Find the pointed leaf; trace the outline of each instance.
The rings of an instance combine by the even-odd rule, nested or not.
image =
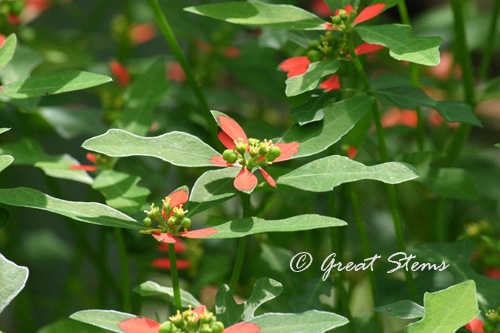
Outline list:
[[[299,152],[291,158],[295,158],[312,155],[326,149],[337,141],[348,132],[372,105],[374,101],[374,97],[365,96],[361,96],[338,102],[327,106],[323,108],[325,118],[321,121],[308,124],[301,126],[297,124],[291,127],[285,134],[280,142],[300,142]]]
[[[16,48],[17,42],[17,38],[15,34],[11,34],[4,42],[0,49],[0,71],[10,62],[13,57]]]
[[[145,135],[151,126],[153,120],[152,115],[155,109],[166,95],[169,87],[169,82],[166,75],[165,64],[165,60],[161,59],[150,66],[147,71],[136,79],[127,89],[124,95],[125,109],[122,115],[117,122],[117,127],[137,135]]]
[[[280,313],[269,313],[259,316],[247,321],[258,325],[262,330],[262,332],[269,333],[298,332],[305,333],[322,333],[347,324],[349,321],[345,318],[339,315],[333,313],[314,310],[296,314]]]
[[[11,129],[9,128],[0,128],[0,134],[1,134]]]
[[[396,105],[403,108],[413,110],[419,107],[427,107],[436,110],[447,122],[462,122],[482,127],[482,125],[478,118],[475,116],[470,106],[465,103],[454,101],[438,101],[434,100],[425,94],[421,89],[412,87],[396,87],[391,88],[372,90],[373,93],[387,99]]]
[[[123,321],[129,319],[138,317],[131,314],[110,310],[84,310],[72,314],[69,318],[85,323],[105,329],[109,330],[113,332],[123,333],[118,324]]]
[[[372,166],[367,166],[343,156],[334,155],[319,159],[300,167],[285,175],[281,176],[278,180],[278,184],[282,184],[309,191],[318,192],[330,191],[335,187],[343,183],[367,179],[376,180],[391,184],[395,184],[417,178],[419,173],[411,166],[406,164],[394,162],[390,162]]]
[[[338,60],[334,59],[330,59],[332,60],[327,60],[315,62],[310,64],[307,70],[307,72],[301,75],[292,77],[286,80],[286,95],[290,97],[291,96],[295,96],[308,91],[312,90],[318,86],[320,79],[326,76],[334,73],[338,70],[339,64]]]
[[[255,310],[264,303],[278,296],[283,290],[282,284],[270,278],[260,278],[255,283],[252,294],[248,300],[241,304],[236,303],[228,286],[224,284],[218,291],[216,297],[216,313],[217,319],[223,323],[225,327],[238,323],[238,322],[250,319],[254,317]]]
[[[99,225],[140,230],[144,229],[143,225],[126,215],[112,208],[102,204],[93,202],[75,202],[63,200],[52,197],[34,189],[19,187],[20,188],[0,189],[0,202],[7,205],[40,209],[58,214],[80,221]]]
[[[85,89],[103,84],[113,80],[107,76],[76,70],[68,70],[61,72],[35,75],[23,80],[5,85],[0,92],[0,94],[12,98],[23,98],[38,97]]]
[[[298,122],[301,126],[309,123],[321,120],[324,118],[324,112],[323,107],[326,102],[331,99],[335,98],[338,94],[338,92],[328,92],[318,95],[313,94],[311,100],[304,104],[299,106],[292,109],[292,115],[296,118]]]
[[[112,170],[103,170],[95,179],[92,188],[100,191],[106,199],[106,204],[114,208],[127,213],[137,213],[144,203],[146,198],[151,192],[147,189],[136,185],[140,181],[140,177],[134,176],[124,173]]]
[[[28,278],[29,273],[28,268],[19,266],[12,262],[7,259],[0,253],[0,313],[4,310],[7,305],[11,302],[24,287]]]
[[[37,66],[42,62],[43,62],[43,58],[31,48],[23,45],[19,43],[16,48],[15,53],[12,59],[0,72],[0,78],[3,85],[9,84],[14,82],[28,78],[33,69]]]
[[[405,319],[409,319],[422,318],[425,313],[424,307],[418,304],[408,300],[402,300],[393,303],[378,307],[372,310],[381,313],[399,318]]]
[[[143,296],[167,295],[173,305],[174,297],[173,288],[169,287],[164,287],[152,281],[147,281],[134,288],[133,291]],[[201,306],[201,303],[193,296],[188,292],[181,289],[181,303],[184,308],[186,308],[190,305],[194,307]]]
[[[0,172],[2,171],[10,165],[14,160],[14,159],[12,156],[8,155],[1,155],[0,158]]]
[[[104,134],[87,140],[83,143],[82,147],[89,150],[114,157],[139,156],[149,156],[158,158],[178,166],[192,167],[213,166],[210,162],[211,158],[219,153],[196,137],[187,133],[179,132],[172,132],[156,137],[143,137],[132,134],[122,130],[112,129]]]
[[[425,293],[424,300],[425,315],[420,321],[411,324],[407,327],[406,332],[410,333],[427,332],[431,333],[446,332],[454,332],[476,317],[480,312],[477,306],[476,295],[476,290],[474,281],[468,281],[434,293]]]
[[[398,60],[403,60],[429,66],[434,66],[438,65],[440,61],[439,50],[439,45],[441,41],[441,37],[411,37],[411,27],[406,25],[396,24],[386,24],[388,25],[366,26],[355,27],[356,31],[364,42],[372,44],[382,45],[389,48],[391,56]]]
[[[300,8],[290,5],[274,5],[256,1],[250,2],[228,2],[217,4],[211,4],[185,8],[186,11],[205,16],[237,24],[266,26],[280,29],[297,30],[323,30],[322,24],[326,23],[325,21],[313,14]]]

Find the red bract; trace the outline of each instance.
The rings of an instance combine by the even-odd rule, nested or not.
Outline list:
[[[125,66],[124,66],[120,63],[117,61],[111,61],[109,66],[111,71],[115,76],[119,85],[122,87],[127,87],[130,82],[130,76],[128,71]]]
[[[164,269],[171,269],[171,264],[169,258],[160,258],[152,261],[152,266],[157,268]],[[177,238],[174,245],[174,249],[175,253],[180,253],[185,252],[186,248],[185,244],[182,240]],[[190,267],[191,263],[189,260],[181,259],[176,259],[177,269],[184,269]],[[169,252],[169,247],[167,243],[163,243],[156,249],[160,252]]]
[[[6,39],[6,37],[2,34],[0,34],[0,47],[2,47]]]
[[[484,322],[482,321],[478,318],[475,318],[467,324],[466,323],[465,328],[474,333],[486,333],[483,329]]]
[[[322,0],[314,0],[312,4],[312,10],[319,15],[325,17],[331,16],[332,15],[332,11],[331,10],[326,3]]]
[[[403,125],[411,127],[416,127],[418,122],[417,115],[415,111],[405,109],[403,110],[395,107],[390,109],[383,115],[381,120],[382,126],[386,128],[391,127],[398,125]]]
[[[239,124],[236,121],[229,117],[224,115],[217,115],[217,121],[221,129],[218,134],[219,139],[226,148],[233,149],[236,147],[236,142],[248,145],[248,139],[246,134]],[[215,165],[226,167],[240,167],[242,168],[238,175],[236,176],[233,184],[238,189],[244,191],[251,191],[257,184],[257,177],[245,167],[237,163],[229,164],[219,154],[212,157],[210,162]],[[281,154],[272,163],[283,161],[289,159],[298,152],[299,142],[292,142],[290,143],[280,143],[273,145],[281,149]],[[267,182],[272,186],[276,187],[276,183],[272,177],[260,167],[258,167]]]
[[[387,4],[381,3],[376,4],[372,5],[365,8],[357,15],[353,22],[354,25],[368,20],[378,15],[382,12],[386,5]],[[333,26],[332,23],[324,23],[324,28],[328,30],[335,30],[339,28]],[[354,8],[350,5],[343,7],[349,16]],[[340,10],[338,8],[335,12],[335,15],[339,15]]]
[[[136,44],[141,44],[146,42],[152,39],[156,34],[156,30],[154,26],[152,24],[148,23],[143,23],[145,24],[132,24],[129,29],[129,36],[130,40]]]
[[[172,81],[182,82],[186,81],[186,76],[182,67],[178,62],[169,62],[168,61],[166,70],[168,79]]]
[[[90,171],[94,171],[98,170],[99,167],[94,165],[72,165],[68,167],[70,168],[68,169],[79,170]],[[86,158],[90,161],[95,164],[97,164],[97,160],[95,155],[91,153],[87,153]]]

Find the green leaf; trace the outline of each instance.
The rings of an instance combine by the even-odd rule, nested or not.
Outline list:
[[[476,290],[474,281],[468,281],[437,292],[424,294],[424,302],[425,314],[422,320],[411,324],[407,327],[406,332],[411,333],[427,332],[431,333],[446,332],[454,332],[476,317],[480,312],[477,306],[476,295]]]
[[[8,222],[9,216],[9,212],[3,208],[1,206],[0,208],[0,228],[1,228]]]
[[[15,34],[11,34],[4,42],[1,48],[0,49],[0,71],[10,62],[13,57],[16,48],[17,42],[17,38]]]
[[[262,333],[277,333],[290,332],[313,333],[321,333],[347,324],[349,321],[345,318],[339,315],[333,313],[314,310],[296,314],[276,313],[270,313],[259,316],[247,321],[258,325]]]
[[[217,319],[223,323],[226,328],[239,322],[253,318],[257,308],[264,303],[278,296],[283,290],[282,284],[270,278],[259,278],[255,284],[251,296],[244,303],[238,304],[236,303],[228,286],[224,284],[218,291],[216,297],[216,313]]]
[[[422,318],[425,313],[424,307],[418,304],[408,300],[402,300],[393,303],[378,307],[372,310],[374,311],[399,318],[405,319],[409,319]]]
[[[434,100],[425,94],[421,89],[412,87],[394,87],[384,89],[372,90],[373,93],[377,95],[385,98],[394,103],[400,107],[412,110],[416,109],[418,107],[425,107],[435,109],[447,122],[458,122],[467,123],[482,127],[482,125],[478,118],[475,116],[470,106],[465,103],[454,101],[438,101]]]
[[[418,177],[418,173],[412,166],[402,163],[394,162],[390,162],[372,166],[367,166],[343,156],[335,155],[319,159],[298,168],[289,173],[282,176],[278,179],[277,183],[294,187],[304,190],[316,192],[322,192],[329,191],[341,184],[366,179],[376,180],[391,184],[395,184],[414,179]]]
[[[2,171],[10,165],[14,160],[14,159],[12,156],[8,155],[1,155],[0,158],[0,172]]]
[[[85,323],[105,329],[115,332],[124,333],[124,331],[120,329],[118,323],[131,318],[136,318],[137,316],[130,314],[116,311],[112,310],[84,310],[72,314],[69,318]]]
[[[140,181],[140,177],[112,170],[105,170],[96,177],[92,186],[95,189],[100,191],[106,199],[106,204],[125,213],[137,213],[144,203],[146,198],[151,192],[147,189],[136,185]]]
[[[312,63],[308,66],[307,72],[301,75],[289,78],[285,81],[287,86],[285,91],[287,96],[295,96],[308,91],[312,90],[316,88],[321,78],[327,75],[335,73],[338,70],[339,64],[338,60],[334,59],[329,59],[331,60],[320,61]]]
[[[37,53],[30,48],[20,44],[17,45],[15,53],[11,61],[4,67],[0,73],[0,78],[3,85],[9,84],[14,82],[28,78],[33,69],[40,64],[44,59]]]
[[[112,208],[102,204],[93,202],[75,202],[58,199],[52,197],[34,189],[29,188],[19,187],[20,188],[0,189],[0,202],[7,205],[40,209],[58,214],[80,221],[99,225],[140,230],[144,229],[143,225],[126,215]]]
[[[388,25],[366,26],[361,26],[354,28],[364,42],[372,44],[382,45],[390,49],[389,53],[394,59],[407,61],[429,66],[435,66],[439,64],[440,60],[439,49],[439,45],[441,41],[441,37],[411,37],[411,27],[406,25],[396,24],[386,24]]]
[[[13,165],[31,165],[42,169],[45,174],[52,177],[71,180],[81,182],[87,184],[92,184],[93,180],[84,170],[74,170],[70,169],[70,165],[77,165],[80,163],[70,155],[48,155],[44,152],[39,144],[33,139],[25,137],[20,141],[16,143],[0,145],[0,154],[8,154],[14,157]]]
[[[134,288],[133,291],[143,296],[167,295],[173,305],[174,302],[174,297],[173,288],[169,287],[164,287],[152,281],[147,281]],[[184,308],[188,308],[190,304],[193,307],[197,307],[202,305],[195,297],[188,292],[181,289],[181,303]]]
[[[478,186],[473,175],[466,170],[455,168],[441,168],[437,169],[433,168],[429,168],[427,172],[421,175],[422,179],[420,180],[428,189],[444,198],[467,200],[479,200],[479,191]]]
[[[292,30],[324,30],[323,24],[327,22],[313,14],[300,8],[290,5],[274,5],[256,1],[249,2],[228,2],[216,4],[211,4],[185,8],[186,11],[236,24],[266,26],[274,28]]]
[[[36,333],[59,333],[63,332],[94,333],[101,333],[106,332],[101,329],[94,326],[92,326],[69,319],[61,319],[56,322],[43,327]]]
[[[225,168],[206,172],[197,179],[192,189],[188,204],[189,211],[188,216],[191,216],[210,208],[237,195],[239,191],[233,186],[234,179],[240,171],[240,168],[227,167],[229,168]]]
[[[309,123],[321,120],[324,118],[324,113],[323,106],[325,102],[331,99],[339,93],[335,91],[333,92],[326,92],[319,95],[313,94],[312,98],[306,103],[294,108],[293,108],[291,112],[301,126]]]
[[[29,272],[28,268],[21,266],[19,266],[12,262],[7,259],[0,253],[0,314],[4,310],[7,305],[11,302],[24,287],[28,278]]]
[[[1,134],[11,129],[9,128],[0,128],[0,134]]]
[[[295,158],[312,155],[326,149],[337,141],[348,132],[372,105],[374,101],[374,97],[364,96],[360,96],[345,100],[323,107],[324,115],[323,120],[301,126],[297,124],[291,127],[285,134],[280,142],[300,142],[299,152],[291,158]]]
[[[122,116],[118,119],[116,127],[137,135],[145,135],[151,126],[153,118],[152,116],[155,109],[166,95],[169,87],[169,83],[166,76],[165,61],[161,59],[153,64],[145,73],[137,78],[127,89],[124,95],[125,105],[125,109]]]
[[[38,97],[85,89],[106,83],[112,81],[110,77],[102,75],[76,70],[67,70],[62,72],[35,75],[21,81],[8,84],[3,86],[4,90],[0,91],[0,94],[12,98],[23,98]]]
[[[132,134],[122,130],[112,129],[104,134],[87,140],[83,143],[82,147],[86,149],[114,157],[139,156],[149,156],[158,158],[178,166],[192,167],[215,166],[209,162],[214,155],[220,155],[219,153],[196,137],[187,133],[179,132],[172,132],[156,137],[143,137]]]
[[[236,218],[228,222],[212,228],[218,232],[205,237],[202,237],[205,239],[214,239],[237,238],[252,234],[268,232],[289,232],[331,227],[345,226],[347,223],[339,219],[313,214],[306,214],[279,220],[265,220],[257,217],[241,218]]]
[[[432,280],[437,281],[444,277],[438,276],[445,274],[446,276],[445,280],[447,284],[457,284],[469,280],[474,280],[477,290],[479,307],[484,314],[490,309],[497,308],[500,304],[500,280],[496,279],[492,279],[477,273],[469,266],[469,261],[475,250],[474,244],[469,239],[462,239],[454,242],[444,243],[433,243],[417,245],[411,252],[419,258],[425,258],[425,262],[439,264],[444,260],[449,266],[445,272],[434,272],[431,274],[436,275]],[[452,281],[449,280],[452,276]]]

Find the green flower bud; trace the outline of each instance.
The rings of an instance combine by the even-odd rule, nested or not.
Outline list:
[[[16,16],[21,14],[24,8],[24,1],[13,1],[12,3],[11,1],[10,14],[16,15]]]
[[[260,143],[259,151],[259,155],[263,155],[267,154],[267,153],[269,150],[269,146],[267,142],[264,142]]]
[[[348,16],[347,12],[346,11],[341,9],[339,12],[340,17],[343,19],[347,18]]]
[[[148,216],[150,218],[160,224],[164,223],[164,219],[162,214],[160,213],[159,208],[154,206],[154,204],[151,205],[151,210],[149,211],[145,211],[145,212]]]
[[[211,333],[213,332],[209,325],[208,324],[204,324],[200,329],[199,332],[202,333]]]
[[[174,215],[177,220],[182,220],[184,218],[185,214],[184,210],[182,209],[182,205],[178,207],[174,207],[173,212],[174,210]]]
[[[249,140],[248,138],[248,142],[250,146],[256,146],[261,142],[257,139],[250,138]]]
[[[189,218],[185,217],[184,217],[181,223],[181,227],[186,229],[190,227],[191,225],[191,220]]]
[[[159,328],[159,333],[175,333],[177,332],[177,328],[175,324],[170,321],[165,321]]]
[[[163,200],[163,206],[162,206],[164,214],[167,216],[169,216],[172,210],[171,202],[171,198],[167,197]]]
[[[273,161],[281,155],[281,151],[279,147],[275,146],[272,146],[266,156],[268,159],[268,160],[272,162]]]
[[[497,311],[493,310],[489,310],[486,315],[486,316],[488,319],[488,321],[495,324],[499,324],[500,322],[500,315]]]
[[[245,165],[245,158],[243,156],[239,156],[237,160],[238,163],[242,165]]]
[[[211,328],[213,333],[222,333],[224,329],[224,325],[220,322],[216,321],[217,322],[212,323]]]
[[[318,48],[320,44],[320,41],[318,40],[311,40],[308,45],[308,49],[313,50]]]
[[[152,222],[151,218],[147,217],[145,219],[144,217],[143,223],[146,227],[147,228],[151,228],[152,224]]]
[[[173,316],[169,317],[170,321],[173,322],[176,326],[181,327],[184,325],[183,318],[183,317],[179,310],[177,310],[177,314]]]
[[[238,157],[238,155],[234,150],[230,149],[226,149],[223,153],[223,159],[226,161],[231,164],[235,163]]]
[[[249,151],[250,156],[253,157],[257,156],[259,153],[259,149],[258,147],[252,146]]]
[[[168,220],[167,222],[167,226],[170,228],[174,228],[177,221],[176,217],[175,216],[171,216]]]
[[[316,50],[309,50],[307,54],[307,59],[308,57],[309,61],[314,62],[321,61],[323,58],[323,54],[320,52]]]
[[[340,24],[342,20],[340,16],[338,15],[334,16],[333,15],[332,20],[333,24],[338,25]]]
[[[235,148],[236,148],[237,151],[242,155],[244,155],[248,146],[248,144],[240,143],[238,143]]]
[[[493,333],[495,331],[496,327],[496,325],[488,321],[489,322],[486,322],[483,326],[483,330],[487,333]]]

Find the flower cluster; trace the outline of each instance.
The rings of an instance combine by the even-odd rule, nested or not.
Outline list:
[[[140,232],[149,234],[154,232],[157,233],[169,233],[173,235],[177,234],[182,227],[186,231],[191,225],[191,220],[185,215],[188,211],[183,209],[183,205],[187,202],[188,196],[188,191],[182,189],[175,191],[164,199],[161,214],[158,207],[155,207],[154,202],[151,206],[151,211],[144,211],[147,215],[143,222],[148,229]],[[157,228],[152,229],[153,221],[157,222],[158,224]]]
[[[486,313],[486,317],[489,319],[485,322],[484,322],[478,318],[475,318],[467,324],[465,326],[466,329],[474,333],[496,333],[497,331],[496,327],[500,322],[500,315],[498,311],[490,310]]]

